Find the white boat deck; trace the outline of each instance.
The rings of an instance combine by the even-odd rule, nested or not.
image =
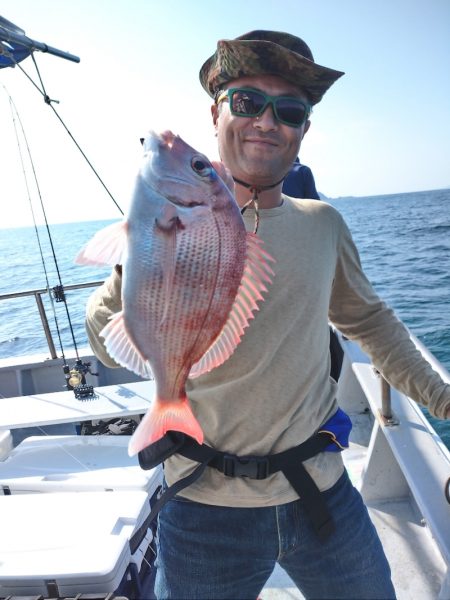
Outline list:
[[[424,522],[412,497],[406,497],[384,501],[367,503],[370,515],[379,535],[392,570],[394,586],[398,600],[437,600],[446,573],[447,568]],[[277,566],[260,596],[261,600],[300,600],[304,597],[281,567]],[[361,488],[361,477],[368,448],[352,443],[349,449],[344,452],[344,461],[354,485]],[[448,600],[449,596],[441,596],[442,600]],[[429,575],[424,578],[424,572]]]
[[[398,600],[436,600],[439,596],[442,581],[446,572],[446,567],[429,536],[428,532],[423,526],[410,502],[406,500],[386,503],[377,507],[369,507],[370,514],[380,536],[393,573],[393,581]],[[277,566],[259,597],[263,600],[275,600],[304,599],[304,597],[283,569]],[[424,578],[423,573],[424,569],[431,574],[440,574]],[[450,596],[443,596],[441,600],[447,600]]]
[[[392,389],[392,406],[399,425],[387,427],[379,413],[381,403],[380,382],[360,350],[350,342],[342,340],[346,356],[339,384],[339,405],[350,415],[353,425],[349,449],[344,452],[343,457],[351,479],[361,492],[379,534],[392,569],[393,582],[399,600],[450,600],[450,505],[444,496],[450,474],[450,454],[416,405],[404,396]],[[10,440],[6,431],[22,432],[24,427],[32,426],[41,428],[80,421],[121,417],[145,413],[154,394],[153,382],[117,383],[96,388],[96,397],[88,400],[76,400],[72,392],[44,393],[42,377],[34,377],[35,393],[8,398],[0,398],[0,450],[6,456]],[[299,599],[303,597],[284,571],[277,566],[260,595],[262,600],[280,600]],[[13,378],[5,370],[2,381],[30,381],[32,377],[19,375],[17,366]],[[26,364],[27,372],[32,367]]]

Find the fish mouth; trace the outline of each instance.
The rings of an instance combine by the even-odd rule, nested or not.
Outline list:
[[[180,144],[175,148],[176,141],[182,139],[170,130],[166,130],[160,133],[152,131],[149,134],[149,138],[151,142],[151,151],[155,152],[159,150],[165,150],[174,151],[175,156],[177,153],[177,148],[181,153],[182,147]],[[165,178],[169,181],[176,183],[184,183],[184,178],[176,174],[176,172],[172,173],[169,171],[164,173]]]
[[[172,151],[175,141],[179,136],[174,134],[172,131],[168,130],[158,133],[152,130],[150,130],[144,139],[143,145],[144,147],[144,152],[156,152],[161,149],[166,148]]]
[[[159,134],[159,139],[167,146],[168,146],[171,150],[173,146],[176,138],[180,137],[176,135],[172,132],[173,131],[167,130]]]
[[[168,130],[158,133],[151,129],[144,140],[144,155],[148,159],[146,165],[147,184],[156,191],[163,194],[167,201],[177,206],[188,208],[206,205],[205,199],[180,198],[177,188],[182,189],[186,184],[186,178],[184,174],[187,158],[190,169],[190,155],[198,155],[195,150],[185,143],[180,136]]]

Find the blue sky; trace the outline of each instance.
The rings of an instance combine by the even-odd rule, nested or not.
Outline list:
[[[195,0],[38,0],[16,0],[2,5],[1,15],[23,28],[29,37],[80,56],[81,62],[77,65],[40,52],[35,55],[47,93],[60,101],[55,107],[121,206],[126,210],[140,155],[139,138],[150,129],[170,128],[199,150],[217,159],[216,144],[209,111],[210,101],[198,82],[199,67],[213,51],[218,38],[232,38],[255,28],[283,30],[298,35],[310,45],[317,63],[347,72],[315,108],[310,129],[302,145],[301,158],[314,172],[318,189],[330,197],[375,195],[449,187],[450,179],[450,0]],[[18,68],[0,70],[0,193],[3,203],[2,227],[31,224],[29,205],[20,164],[7,92],[13,98],[27,136],[49,222],[57,222],[120,217],[118,210],[92,174],[56,118]],[[31,58],[21,64],[35,80],[36,75]]]

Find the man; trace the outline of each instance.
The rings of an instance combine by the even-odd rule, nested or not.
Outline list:
[[[312,107],[343,73],[317,65],[307,45],[295,36],[271,31],[255,31],[234,40],[220,40],[215,53],[202,66],[199,77],[204,88],[213,99],[212,114],[221,158],[236,182],[236,196],[249,231],[256,225],[267,250],[276,259],[274,282],[235,352],[223,365],[189,383],[188,394],[193,411],[203,427],[206,444],[220,455],[219,466],[209,463],[200,477],[166,504],[159,514],[156,593],[158,598],[257,598],[278,560],[307,598],[391,598],[395,596],[382,547],[360,496],[347,477],[340,454],[333,443],[304,460],[299,453],[317,441],[321,427],[334,427],[340,414],[336,399],[336,382],[330,377],[328,318],[347,336],[358,341],[390,383],[428,407],[431,413],[443,419],[450,413],[450,389],[416,351],[405,328],[375,293],[361,269],[358,255],[343,219],[330,205],[316,201],[292,199],[282,194],[282,182],[299,152],[301,142],[310,125],[308,118]],[[120,274],[117,269],[91,299],[87,310],[87,328],[93,349],[105,363],[114,366],[97,335],[111,314],[120,309]],[[164,462],[168,487],[190,475],[199,463],[183,454],[183,447]],[[282,471],[271,470],[274,455],[284,457]]]
[[[284,180],[282,188],[282,192],[287,195],[295,198],[312,199],[321,199],[317,191],[313,174],[309,167],[300,163],[299,157],[296,157],[294,164]]]
[[[317,191],[313,174],[309,167],[300,163],[299,157],[296,157],[293,165],[284,180],[282,186],[282,193],[294,198],[305,199],[312,199],[321,200]],[[343,361],[343,351],[339,342],[337,335],[331,327],[330,330],[330,355],[331,361],[330,374],[337,382],[339,378]]]

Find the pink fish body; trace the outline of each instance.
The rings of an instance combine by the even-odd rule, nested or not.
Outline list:
[[[256,235],[246,232],[239,208],[232,194],[233,181],[220,163],[212,163],[171,132],[160,134],[150,133],[144,143],[144,158],[137,179],[128,217],[123,222],[114,224],[97,233],[75,259],[80,264],[123,264],[122,297],[122,311],[113,316],[100,335],[105,338],[105,347],[115,361],[145,378],[156,378],[156,398],[130,440],[129,453],[133,455],[160,438],[169,430],[181,431],[203,443],[203,432],[189,405],[185,389],[186,378],[198,376],[223,363],[233,352],[241,338],[273,273],[268,263],[272,259],[262,248],[262,243]]]

